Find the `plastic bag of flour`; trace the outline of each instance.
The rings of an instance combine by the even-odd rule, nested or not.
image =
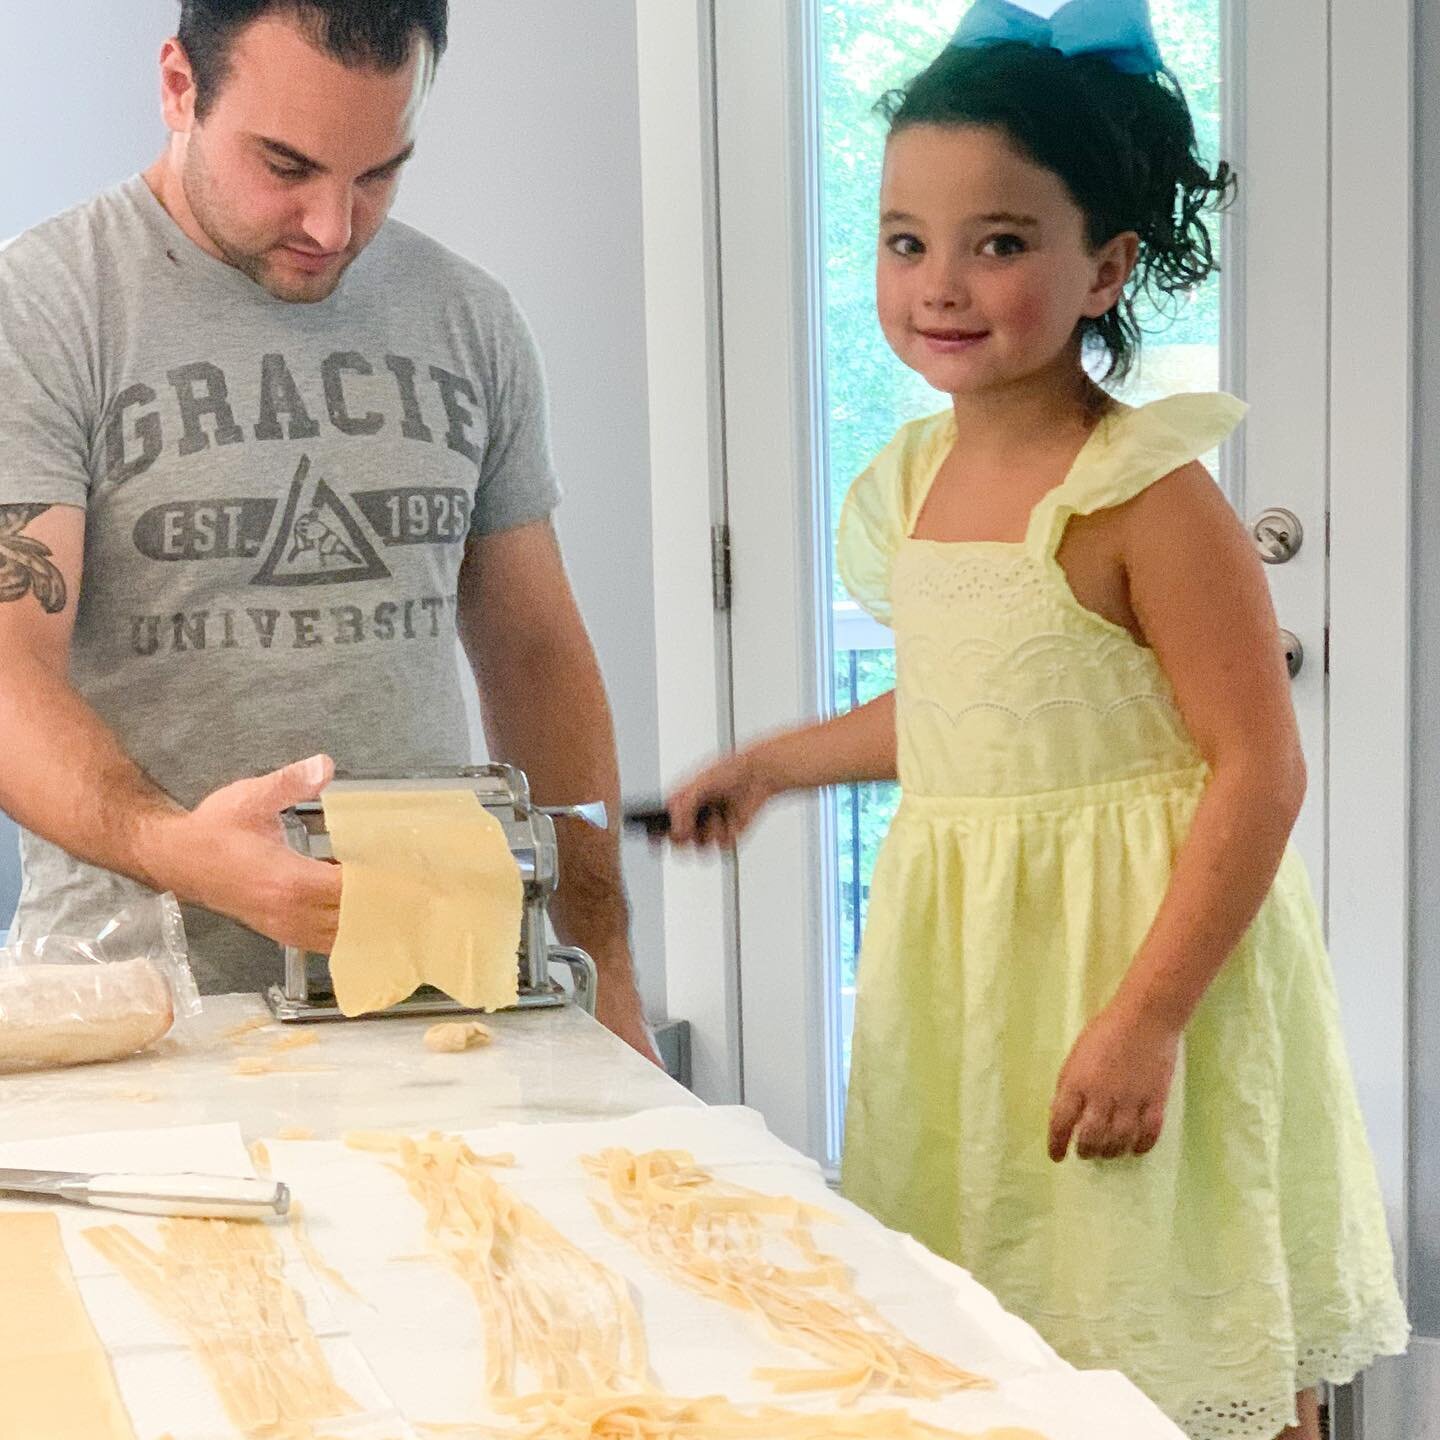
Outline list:
[[[52,935],[0,950],[0,1072],[44,1069],[123,1058],[145,1049],[170,1032],[176,1023],[199,1014],[201,1004],[190,968],[180,907],[173,894],[141,900],[118,914],[94,938]]]

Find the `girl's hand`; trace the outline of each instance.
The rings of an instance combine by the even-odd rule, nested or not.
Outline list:
[[[1051,1109],[1048,1155],[1056,1163],[1065,1160],[1073,1134],[1078,1158],[1086,1159],[1148,1154],[1158,1141],[1176,1063],[1181,1031],[1144,1015],[1111,1007],[1102,1010],[1080,1035],[1061,1071]]]
[[[669,836],[672,843],[681,846],[732,848],[766,803],[782,788],[770,774],[761,747],[756,746],[722,758],[688,782],[669,799],[667,806],[671,825]]]

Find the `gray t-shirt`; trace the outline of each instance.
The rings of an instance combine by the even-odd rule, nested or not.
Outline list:
[[[466,539],[545,518],[558,502],[540,363],[531,335],[509,295],[491,276],[392,219],[324,303],[286,304],[191,243],[138,176],[0,249],[0,504],[65,504],[87,509],[84,571],[73,642],[72,681],[146,772],[186,806],[223,784],[325,750],[348,771],[393,771],[466,762],[470,748],[456,660],[457,577]],[[130,881],[78,862],[53,845],[25,834],[17,939],[52,933],[91,934],[143,891]],[[221,918],[193,909],[185,913],[193,966],[202,990],[254,989],[281,975],[279,947]]]

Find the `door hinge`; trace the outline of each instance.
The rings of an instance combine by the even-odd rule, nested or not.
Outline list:
[[[711,530],[712,587],[714,607],[717,612],[726,613],[730,611],[733,598],[733,578],[730,528],[724,524],[714,524]]]

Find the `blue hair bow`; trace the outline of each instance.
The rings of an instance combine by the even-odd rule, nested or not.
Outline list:
[[[1155,74],[1166,68],[1152,29],[1147,0],[1068,0],[1047,19],[1009,0],[975,0],[951,41],[954,46],[967,47],[1010,41],[1059,50],[1065,56],[1094,55],[1105,59],[1121,72],[1140,75]]]

